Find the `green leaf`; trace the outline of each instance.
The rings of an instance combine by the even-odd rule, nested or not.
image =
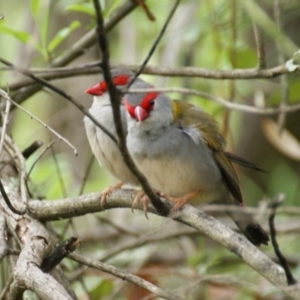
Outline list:
[[[31,12],[34,17],[36,16],[39,8],[39,0],[30,0],[30,8]]]
[[[0,32],[6,34],[10,35],[14,37],[20,41],[25,44],[29,39],[30,38],[30,34],[26,32],[22,31],[18,31],[7,27],[5,26],[0,25]]]
[[[111,280],[104,280],[99,284],[96,287],[90,291],[90,295],[91,299],[96,300],[100,299],[101,298],[110,294],[112,294],[111,293],[113,289],[113,284]]]
[[[57,33],[54,37],[50,42],[48,46],[48,51],[50,52],[54,51],[57,46],[73,31],[78,28],[81,24],[79,21],[73,21],[69,26],[62,29],[57,32]]]
[[[76,11],[80,12],[93,16],[95,15],[94,7],[93,7],[92,3],[84,3],[80,4],[74,4],[67,6],[66,10],[69,11]]]

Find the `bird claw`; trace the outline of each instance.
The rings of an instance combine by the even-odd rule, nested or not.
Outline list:
[[[148,209],[149,199],[148,197],[143,190],[139,190],[141,191],[137,191],[131,208],[133,214],[134,212],[134,208],[140,203],[142,204],[144,213],[146,218],[149,220],[148,215]]]
[[[160,193],[160,197],[161,196],[165,198],[171,202],[175,203],[175,204],[172,208],[170,212],[170,213],[174,213],[176,212],[187,203],[190,199],[195,197],[200,191],[199,190],[197,191],[191,192],[181,197],[173,197],[168,195],[164,193]]]
[[[107,203],[106,200],[107,196],[113,191],[122,187],[123,183],[124,182],[120,182],[112,186],[110,186],[102,191],[100,198],[100,202],[102,209],[106,204]]]

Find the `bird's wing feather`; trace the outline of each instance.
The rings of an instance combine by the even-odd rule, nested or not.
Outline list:
[[[225,141],[218,128],[217,124],[213,118],[196,107],[186,102],[177,100],[172,100],[172,109],[174,117],[174,123],[186,133],[192,133],[191,128],[194,130],[197,129],[199,133],[199,139],[203,141],[212,149],[214,158],[222,173],[224,179],[232,195],[239,203],[243,203],[241,192],[237,175],[229,159],[223,150],[225,145]]]
[[[249,161],[234,154],[233,153],[225,152],[225,154],[232,162],[240,165],[246,168],[247,168],[262,172],[267,173],[267,171],[266,171]]]

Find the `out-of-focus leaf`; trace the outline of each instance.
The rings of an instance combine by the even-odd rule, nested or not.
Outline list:
[[[293,159],[297,161],[300,161],[300,143],[287,129],[283,129],[282,133],[280,135],[279,133],[279,129],[277,123],[276,123],[270,119],[264,119],[262,122],[262,128],[264,133],[266,137],[273,146],[280,152],[291,159]]]
[[[117,0],[114,0],[111,4],[109,8],[108,8],[106,13],[105,15],[106,17],[112,13],[115,9],[119,3],[121,1]]]
[[[297,77],[295,77],[291,82],[289,86],[289,103],[299,103],[300,87],[300,79]]]
[[[93,16],[95,15],[95,11],[93,6],[92,3],[88,2],[90,3],[73,4],[69,5],[66,9],[68,11],[75,11],[80,12]]]
[[[30,34],[26,32],[22,31],[18,31],[11,28],[9,28],[5,26],[0,26],[0,32],[6,34],[10,35],[14,37],[23,43],[27,43],[28,39],[30,38]]]
[[[283,160],[279,160],[273,167],[272,172],[270,172],[270,178],[268,182],[268,195],[276,195],[280,193],[284,194],[286,199],[284,203],[286,205],[298,205],[299,203],[298,199],[299,189],[299,177],[297,173],[293,169],[290,165],[286,164]]]
[[[242,49],[238,49],[236,53],[236,60],[235,58],[236,63],[235,67],[238,68],[254,68],[256,64],[257,61],[255,52],[252,49],[248,48],[240,48]]]
[[[113,285],[112,281],[108,280],[104,280],[96,286],[89,294],[90,298],[94,300],[96,300],[100,299],[105,296],[109,295],[112,291],[113,289]]]
[[[33,16],[36,16],[38,11],[40,0],[30,0],[30,9]]]
[[[78,28],[81,24],[79,21],[73,21],[69,26],[58,31],[56,35],[54,37],[50,42],[48,46],[48,51],[51,52],[73,31]]]

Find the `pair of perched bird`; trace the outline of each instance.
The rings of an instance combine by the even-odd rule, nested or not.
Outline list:
[[[174,209],[178,210],[187,202],[194,204],[214,203],[231,204],[237,205],[237,211],[227,212],[249,240],[256,245],[267,244],[269,239],[262,227],[247,213],[242,209],[243,201],[237,175],[230,161],[255,168],[252,164],[234,155],[224,151],[225,141],[212,117],[205,113],[195,106],[183,101],[171,100],[165,93],[157,92],[126,93],[122,98],[121,113],[123,126],[126,130],[126,141],[129,152],[139,170],[145,175],[153,189],[162,193],[175,204]],[[93,152],[101,165],[122,182],[116,186],[119,187],[124,183],[140,185],[136,178],[127,167],[115,142],[86,116],[84,120],[87,136]],[[89,111],[109,132],[117,138],[112,112],[111,104],[106,82],[102,79],[98,84],[86,90],[85,92],[94,96],[94,101]],[[113,83],[118,87],[126,87],[135,74],[126,70],[112,70]],[[138,77],[130,87],[136,89],[149,89],[153,86]]]

